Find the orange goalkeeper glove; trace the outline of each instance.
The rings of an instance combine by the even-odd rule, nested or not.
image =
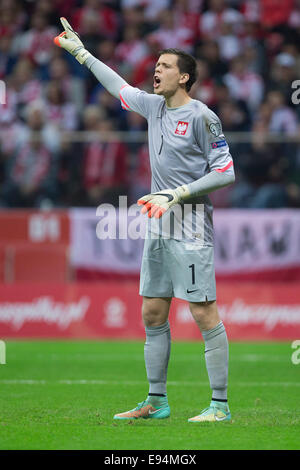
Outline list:
[[[64,17],[61,17],[60,20],[64,29],[62,33],[54,38],[54,43],[58,46],[63,48],[73,55],[77,60],[80,64],[84,64],[86,60],[91,54],[85,49],[83,44],[79,38],[78,32],[77,34],[68,22]]]
[[[137,205],[143,205],[141,212],[145,215],[148,211],[148,217],[150,218],[154,216],[155,218],[159,218],[169,209],[174,205],[189,197],[191,195],[186,184],[175,189],[166,189],[162,191],[145,195],[137,201]]]

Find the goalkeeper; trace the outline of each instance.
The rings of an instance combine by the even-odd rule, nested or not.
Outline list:
[[[235,182],[233,163],[218,117],[202,102],[190,98],[189,92],[196,79],[196,61],[191,55],[177,49],[168,49],[161,51],[155,67],[153,81],[154,94],[150,94],[129,85],[116,73],[88,52],[65,18],[61,18],[64,31],[54,39],[55,43],[69,52],[82,64],[89,68],[102,85],[115,97],[119,99],[123,108],[141,114],[148,122],[148,135],[152,182],[151,193],[139,199],[138,204],[142,205],[142,212],[148,214],[150,225],[148,237],[145,241],[140,280],[140,293],[143,297],[142,313],[146,334],[144,354],[149,390],[147,398],[129,411],[116,414],[113,419],[130,419],[145,418],[162,419],[170,416],[166,385],[171,343],[170,328],[168,318],[172,297],[188,300],[191,313],[202,334],[205,345],[205,361],[212,394],[209,406],[187,421],[195,423],[210,421],[227,421],[231,419],[227,398],[228,358],[228,342],[226,332],[217,310],[213,244],[212,206],[207,194]],[[174,230],[172,236],[162,223],[169,214],[174,205],[174,224],[182,225],[183,235],[181,239]],[[195,229],[195,218],[198,209],[202,207],[203,231]],[[184,220],[178,214],[178,206],[184,213]],[[185,211],[187,204],[192,210]]]

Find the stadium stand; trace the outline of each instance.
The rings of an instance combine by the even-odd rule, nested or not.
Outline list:
[[[151,92],[153,69],[159,49],[171,46],[181,48],[195,55],[198,61],[199,77],[191,96],[208,104],[220,117],[231,146],[237,177],[236,184],[220,196],[212,195],[215,207],[261,208],[300,207],[300,155],[295,140],[299,130],[300,107],[292,102],[292,84],[299,76],[300,1],[252,0],[44,0],[36,1],[0,0],[0,78],[6,86],[5,103],[1,105],[0,122],[0,203],[3,208],[94,206],[102,202],[117,204],[117,194],[127,194],[132,204],[140,193],[148,189],[147,169],[141,160],[147,153],[143,140],[133,136],[146,131],[146,122],[138,116],[123,111],[118,102],[107,93],[86,68],[78,65],[72,57],[53,45],[53,38],[60,30],[59,16],[66,15],[88,49],[115,70],[133,85]],[[116,131],[126,132],[126,139],[119,134],[112,142],[107,136]],[[90,130],[88,139],[83,135]]]

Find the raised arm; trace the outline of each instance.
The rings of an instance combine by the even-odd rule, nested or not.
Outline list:
[[[96,58],[88,51],[85,48],[77,33],[73,29],[67,20],[64,17],[60,18],[64,31],[58,36],[54,38],[54,43],[58,46],[63,48],[73,55],[79,63],[88,67],[98,80],[106,89],[106,90],[116,98],[120,99],[120,92],[122,87],[128,83],[114,71],[112,69]]]

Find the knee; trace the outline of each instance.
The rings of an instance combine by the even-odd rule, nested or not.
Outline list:
[[[142,315],[143,321],[145,326],[159,326],[163,324],[167,321],[168,317],[169,309],[169,305],[163,305],[159,302],[155,302],[155,300],[151,301],[144,301],[142,308]]]
[[[144,306],[142,309],[142,315],[143,321],[145,326],[158,326],[164,323],[164,317],[161,312],[154,308],[150,306]]]
[[[213,328],[220,320],[216,304],[216,301],[207,301],[209,302],[197,303],[190,303],[190,310],[193,317],[196,322],[201,330],[207,330]]]
[[[206,303],[198,303],[196,304],[191,304],[190,306],[190,310],[195,320],[199,322],[204,321],[208,314],[208,310],[207,305]]]

